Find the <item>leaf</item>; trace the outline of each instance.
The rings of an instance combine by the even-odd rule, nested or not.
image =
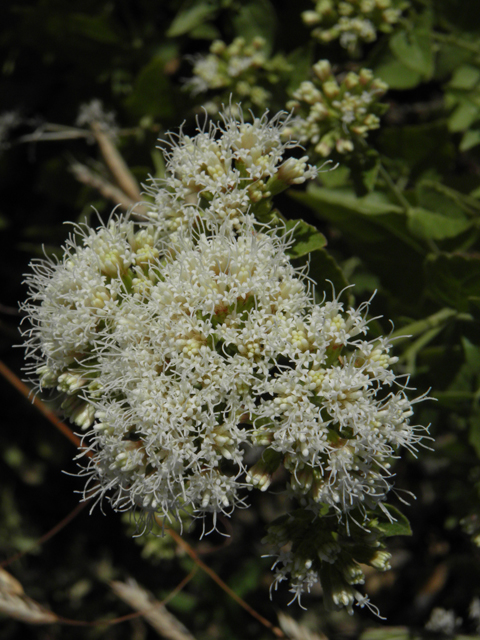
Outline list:
[[[412,89],[422,82],[422,76],[419,72],[415,71],[408,67],[401,61],[391,55],[384,55],[381,60],[374,68],[375,76],[387,83],[390,89],[399,90]]]
[[[175,110],[172,98],[172,87],[170,81],[165,73],[165,68],[166,58],[163,53],[151,59],[149,63],[142,68],[136,78],[133,91],[125,100],[125,104],[127,108],[140,118],[144,117],[148,115],[160,119],[167,119],[174,116]]]
[[[472,222],[462,216],[447,216],[441,213],[436,213],[420,207],[412,207],[407,211],[408,221],[408,227],[413,235],[419,238],[424,239],[443,240],[447,238],[452,238],[464,232],[471,227]]]
[[[273,5],[269,0],[255,0],[248,2],[242,2],[237,14],[233,18],[233,22],[236,35],[244,38],[248,42],[259,36],[263,37],[267,43],[265,49],[268,56],[271,51],[277,23],[277,14]]]
[[[318,249],[323,248],[327,243],[326,237],[313,226],[303,221],[290,220],[286,224],[286,230],[289,231],[293,230],[292,237],[295,243],[287,251],[288,255],[294,258],[298,258]]]
[[[402,627],[391,627],[373,628],[365,630],[360,636],[360,640],[417,640],[418,636],[414,636],[407,627]]]
[[[170,640],[195,640],[193,636],[183,624],[171,613],[166,608],[162,603],[155,599],[153,595],[135,582],[132,578],[125,582],[113,581],[109,584],[111,588],[118,597],[140,613],[161,636]]]
[[[467,64],[456,68],[450,81],[448,84],[448,88],[450,89],[471,90],[480,82],[480,68]]]
[[[321,300],[324,296],[328,299],[332,299],[347,287],[348,283],[342,271],[331,255],[325,249],[318,249],[305,256],[305,255],[293,262],[295,267],[300,267],[304,265],[308,265],[308,275],[315,283],[316,298]],[[343,300],[350,303],[349,296],[350,290],[346,290],[342,297]]]
[[[397,59],[407,68],[421,75],[423,79],[428,80],[432,77],[434,69],[434,59],[432,43],[430,34],[428,30],[423,28],[410,31],[399,31],[390,38],[389,45],[391,50]]]
[[[375,510],[381,520],[374,526],[383,533],[387,537],[399,535],[409,536],[412,535],[410,524],[406,516],[398,509],[392,505],[388,504],[383,504],[383,506],[390,514],[394,520],[392,521],[385,520],[386,516],[383,511],[378,508]]]
[[[451,132],[459,132],[467,130],[480,116],[480,107],[467,97],[462,98],[462,99],[457,107],[450,116],[448,120],[448,127]]]
[[[362,198],[357,198],[351,189],[329,189],[311,184],[306,191],[288,194],[312,209],[317,217],[330,222],[345,235],[346,240],[350,242],[355,252],[380,278],[383,285],[408,302],[421,295],[423,288],[422,275],[422,267],[425,250],[411,234],[407,226],[407,218],[402,208],[389,202],[385,195],[379,192],[374,192]]]
[[[166,33],[167,37],[174,38],[185,34],[202,25],[208,18],[213,18],[218,8],[213,4],[209,2],[196,2],[192,4],[190,2],[183,5],[183,7],[175,17]]]
[[[70,16],[68,20],[68,30],[73,34],[79,35],[99,43],[108,44],[117,44],[120,40],[119,35],[114,31],[106,18],[102,16],[92,16],[78,13]]]
[[[22,585],[4,569],[0,568],[0,612],[28,624],[50,624],[56,622],[58,619],[57,615],[45,608],[35,601],[25,595]]]
[[[468,312],[468,300],[470,296],[480,297],[480,255],[470,255],[442,253],[428,256],[425,264],[426,286],[428,295],[436,301],[457,309],[462,312]]]
[[[427,171],[431,177],[432,170],[436,169],[442,175],[447,171],[452,159],[456,154],[446,122],[442,120],[434,122],[385,128],[380,131],[378,141],[381,153],[404,163],[404,171],[414,177]]]
[[[461,142],[459,146],[460,151],[466,151],[480,144],[480,129],[471,129],[466,131],[462,138]]]

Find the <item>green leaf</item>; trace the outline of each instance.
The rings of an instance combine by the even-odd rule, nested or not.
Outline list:
[[[456,69],[448,85],[448,89],[471,90],[480,82],[480,68],[470,65],[463,65]]]
[[[459,146],[460,151],[466,151],[480,144],[480,129],[471,129],[466,131],[462,138],[461,142]]]
[[[424,239],[443,240],[447,238],[452,238],[466,231],[473,224],[469,220],[462,216],[458,217],[454,216],[447,216],[441,213],[436,213],[420,207],[412,207],[407,211],[408,221],[408,227],[413,235],[419,238]]]
[[[399,31],[390,38],[389,44],[390,48],[397,59],[407,68],[421,75],[423,79],[428,80],[432,77],[434,69],[434,58],[431,37],[429,31],[425,29],[418,29],[410,31]]]
[[[267,55],[271,52],[277,23],[277,14],[273,5],[269,0],[255,0],[248,2],[243,2],[236,16],[232,17],[235,30],[237,36],[241,36],[248,42],[254,38],[260,36],[264,38],[266,42],[266,49]]]
[[[480,258],[479,254],[471,255],[466,255],[442,253],[428,256],[425,264],[426,286],[428,295],[436,301],[457,309],[462,312],[468,312],[468,300],[470,296],[475,297],[480,297]]]
[[[213,17],[217,10],[217,6],[209,2],[194,2],[196,3],[187,2],[175,17],[166,33],[167,37],[177,37],[185,34],[202,25],[202,23],[208,19]]]
[[[464,97],[450,116],[448,120],[448,127],[451,132],[459,132],[467,130],[480,116],[480,109],[478,105],[473,102],[467,97]]]
[[[418,72],[411,69],[391,54],[389,55],[384,55],[381,60],[374,68],[375,76],[387,83],[390,89],[401,90],[412,89],[422,82],[422,75]]]
[[[91,16],[83,14],[74,14],[69,17],[68,24],[68,29],[72,34],[76,34],[99,43],[110,44],[117,44],[119,41],[119,35],[114,31],[107,18],[100,16]]]
[[[326,237],[313,226],[301,220],[299,221],[291,220],[286,223],[286,230],[289,231],[293,229],[292,239],[294,239],[294,243],[287,253],[293,258],[298,258],[318,249],[323,248],[327,243]]]
[[[308,275],[315,283],[315,290],[317,299],[321,300],[325,295],[326,299],[331,300],[347,287],[348,283],[341,269],[332,256],[324,249],[317,249],[308,254],[294,260],[293,264],[296,268],[308,264]],[[349,289],[344,292],[341,299],[345,302],[350,304],[351,291]]]
[[[175,109],[172,97],[172,87],[169,79],[165,73],[165,66],[166,60],[165,55],[161,54],[156,56],[145,66],[140,71],[135,81],[133,92],[125,99],[125,106],[139,118],[144,117],[148,115],[162,120],[170,118],[175,114]]]
[[[381,520],[374,527],[379,530],[387,537],[399,535],[410,536],[412,532],[409,521],[403,513],[397,508],[389,504],[384,504],[383,507],[385,507],[392,517],[393,521],[385,520],[386,515],[377,507],[376,512]]]
[[[417,640],[418,636],[412,635],[407,627],[383,627],[381,628],[374,628],[365,630],[360,636],[360,640]]]

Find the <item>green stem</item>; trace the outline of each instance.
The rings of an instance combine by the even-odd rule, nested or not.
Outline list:
[[[446,324],[448,320],[454,317],[458,318],[460,314],[455,309],[445,308],[438,312],[424,319],[412,323],[400,329],[395,330],[390,336],[391,339],[395,339],[395,343],[398,344],[413,337]],[[464,314],[462,314],[462,320],[463,319]]]
[[[381,162],[379,165],[379,171],[385,181],[390,189],[397,199],[402,207],[407,211],[411,206],[410,204],[398,187],[392,179],[390,175]]]
[[[480,55],[480,48],[477,44],[466,41],[460,40],[455,35],[451,34],[446,34],[440,33],[433,31],[431,34],[432,38],[440,42],[447,44],[451,44],[459,48],[464,49],[473,53]]]

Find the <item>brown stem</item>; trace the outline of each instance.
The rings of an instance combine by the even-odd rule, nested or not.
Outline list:
[[[192,547],[175,531],[167,528],[166,532],[174,539],[178,546],[182,547],[185,551],[203,571],[209,575],[221,588],[253,617],[259,621],[263,625],[272,631],[278,638],[286,638],[281,629],[275,626],[257,612],[241,598],[207,565],[200,559]],[[162,523],[157,520],[160,526]]]
[[[141,195],[138,183],[125,162],[123,158],[114,144],[110,136],[102,130],[101,126],[96,122],[92,122],[91,128],[98,144],[103,157],[118,184],[125,194],[135,202],[137,202],[141,199]]]

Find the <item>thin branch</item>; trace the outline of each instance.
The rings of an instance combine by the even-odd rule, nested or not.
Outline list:
[[[85,449],[85,447],[82,447],[80,439],[57,417],[55,413],[48,408],[39,398],[32,394],[32,390],[26,385],[0,360],[0,374],[26,398],[31,400],[33,404],[54,426],[78,448]],[[85,454],[91,458],[92,454],[89,450],[85,450]]]
[[[174,530],[166,528],[166,530],[175,541],[178,546],[182,547],[185,551],[203,571],[209,575],[225,592],[253,617],[259,621],[263,625],[272,631],[278,638],[285,638],[283,631],[279,628],[275,626],[257,612],[241,598],[207,565],[200,559],[192,547]],[[156,518],[158,524],[161,526],[163,524]]]
[[[97,122],[92,122],[91,127],[92,131],[98,144],[103,157],[118,184],[125,194],[135,202],[138,202],[141,198],[140,188],[136,179],[128,167],[111,138],[101,127]]]
[[[89,501],[88,500],[83,502],[78,503],[76,507],[64,518],[45,534],[35,541],[33,545],[26,550],[18,553],[0,563],[0,568],[4,568],[17,560],[30,553],[54,536],[62,529],[70,523],[87,505]]]
[[[97,190],[104,197],[121,206],[123,209],[128,210],[134,207],[137,202],[129,197],[120,189],[89,169],[88,167],[78,162],[71,164],[71,170],[75,177],[78,181]]]

